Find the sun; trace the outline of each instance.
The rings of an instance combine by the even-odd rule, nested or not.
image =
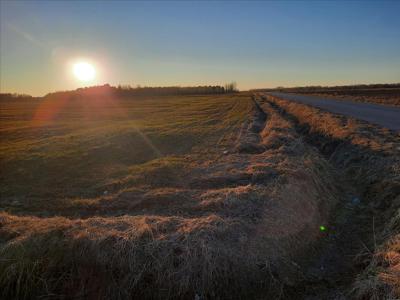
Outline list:
[[[76,78],[81,81],[85,81],[86,82],[91,81],[95,78],[96,74],[96,70],[95,70],[94,66],[86,62],[78,62],[73,65],[73,72]]]

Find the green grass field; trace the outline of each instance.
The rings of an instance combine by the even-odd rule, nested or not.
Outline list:
[[[250,97],[246,95],[226,96],[170,96],[121,100],[115,99],[107,99],[100,101],[91,98],[84,103],[72,100],[68,102],[56,103],[52,100],[44,101],[18,101],[2,103],[0,116],[1,124],[1,190],[2,206],[14,212],[35,209],[43,211],[54,206],[58,208],[69,199],[95,197],[106,193],[127,181],[127,176],[132,177],[166,164],[184,164],[183,157],[201,152],[220,152],[231,147],[238,130],[251,109]]]

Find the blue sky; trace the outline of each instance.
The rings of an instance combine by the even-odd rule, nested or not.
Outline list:
[[[400,2],[373,1],[369,2],[326,1],[312,2],[266,2],[246,1],[157,2],[55,1],[1,1],[0,70],[1,92],[22,92],[37,95],[43,95],[50,91],[72,89],[83,85],[72,77],[69,63],[75,59],[83,59],[93,63],[99,72],[94,84],[173,85],[221,84],[235,80],[242,89],[281,86],[400,82]]]

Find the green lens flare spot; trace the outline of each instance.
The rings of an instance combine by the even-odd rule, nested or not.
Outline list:
[[[324,232],[322,231],[326,231],[326,227],[321,225],[321,226],[319,227],[320,231]]]

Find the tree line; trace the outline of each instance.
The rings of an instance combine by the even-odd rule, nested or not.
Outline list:
[[[38,97],[33,97],[29,95],[25,94],[11,93],[0,93],[0,101],[11,100],[29,100],[38,99]]]
[[[217,85],[199,86],[179,87],[181,86],[159,87],[143,87],[139,86],[133,87],[129,85],[124,85],[112,86],[108,84],[96,86],[81,88],[71,91],[61,91],[50,93],[42,98],[50,99],[56,97],[69,97],[92,96],[111,96],[120,97],[143,96],[157,96],[180,95],[204,95],[219,94],[234,93],[238,92],[237,85],[234,81],[223,86]],[[0,100],[13,100],[34,99],[38,99],[42,97],[33,97],[29,95],[22,94],[0,93]]]
[[[120,85],[114,88],[114,93],[119,96],[144,95],[196,95],[219,94],[230,93],[234,92],[238,92],[235,81],[224,86],[214,85],[202,86],[182,87],[178,86],[164,87],[140,87],[142,86],[133,87],[129,85]]]
[[[108,84],[90,87],[80,88],[74,91],[62,91],[48,94],[44,97],[49,98],[64,96],[110,96],[117,97],[146,96],[157,96],[180,95],[202,95],[219,94],[234,93],[238,92],[237,86],[235,81],[224,86],[214,85],[203,86],[183,87],[176,86],[168,87],[140,87],[142,86],[133,87],[129,85],[119,85],[115,87]]]

